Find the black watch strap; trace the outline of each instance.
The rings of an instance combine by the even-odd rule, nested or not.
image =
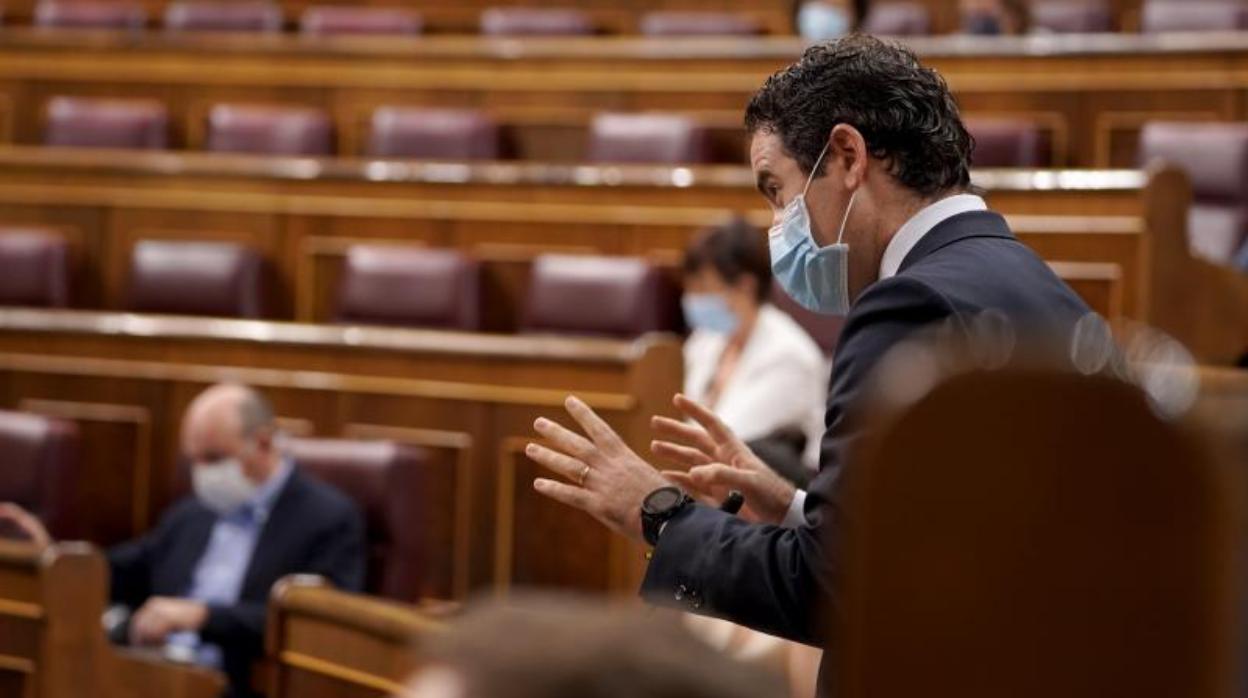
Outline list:
[[[660,533],[664,524],[693,503],[693,499],[677,487],[673,486],[667,486],[651,492],[643,501],[641,508],[641,517],[643,537],[651,547],[657,546]]]

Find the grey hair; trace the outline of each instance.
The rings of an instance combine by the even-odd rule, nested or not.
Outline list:
[[[242,386],[244,395],[239,405],[240,426],[243,437],[251,437],[261,430],[273,426],[275,422],[275,414],[271,403],[257,391],[247,386]]]

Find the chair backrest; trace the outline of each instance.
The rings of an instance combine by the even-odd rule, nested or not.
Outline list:
[[[1051,149],[1047,136],[1035,122],[1018,119],[972,119],[965,120],[966,127],[976,142],[972,157],[974,167],[1018,167],[1033,168],[1049,166]]]
[[[70,538],[82,535],[74,515],[78,506],[76,484],[79,480],[78,459],[78,430],[73,422],[29,413],[0,410],[0,453],[5,454],[0,469],[0,502],[7,501],[15,502],[35,514],[47,525],[50,532],[57,538]]]
[[[142,5],[121,0],[42,0],[35,6],[33,20],[35,25],[43,27],[121,29],[141,29],[147,25],[147,15]]]
[[[67,242],[61,233],[55,229],[32,226],[0,225],[0,305],[47,307],[64,307],[69,304],[70,288],[70,262]]]
[[[729,12],[654,11],[643,15],[639,23],[640,33],[647,36],[749,36],[763,34],[763,26],[755,19],[747,15]]]
[[[143,240],[136,243],[132,252],[129,277],[129,311],[226,317],[259,318],[266,314],[267,288],[266,270],[262,256],[250,247],[235,243]]]
[[[164,18],[165,28],[178,31],[229,31],[278,32],[283,29],[284,19],[281,7],[266,0],[177,0],[166,7]]]
[[[926,363],[911,359],[881,368],[936,387],[904,399],[913,385],[884,380],[879,395],[894,405],[863,416],[874,426],[844,472],[839,522],[844,593],[837,598],[837,695],[849,697],[923,695],[975,698],[1007,694],[1021,698],[1156,695],[1207,697],[1230,695],[1239,613],[1235,562],[1241,554],[1235,477],[1211,460],[1205,445],[1184,428],[1160,418],[1139,388],[1115,380],[1037,368],[969,372],[950,378],[917,375]]]
[[[580,10],[572,9],[526,7],[492,7],[483,11],[480,18],[480,30],[482,34],[494,36],[513,36],[528,35],[532,36],[589,35],[595,33],[595,27],[589,16]]]
[[[168,112],[164,104],[156,100],[142,99],[108,99],[59,96],[48,100],[45,116],[44,144],[51,146],[94,147],[140,149],[162,149],[167,147],[169,124]]]
[[[421,598],[428,585],[424,559],[424,542],[429,529],[432,508],[427,501],[424,483],[428,463],[424,451],[391,441],[304,438],[290,440],[288,453],[301,468],[339,489],[356,503],[364,517],[368,550],[368,592],[412,602]]]
[[[475,331],[481,328],[481,275],[479,263],[456,250],[387,245],[383,246],[356,245],[349,249],[346,256],[339,294],[338,312],[340,321]]]
[[[421,34],[424,21],[419,13],[396,7],[371,7],[352,5],[319,5],[307,8],[301,16],[300,25],[302,33],[312,35],[364,34],[409,35]]]
[[[1141,13],[1141,31],[1147,33],[1175,31],[1230,31],[1248,27],[1248,6],[1240,0],[1145,0]]]
[[[533,263],[522,327],[524,331],[632,337],[651,331],[669,331],[677,328],[678,304],[674,286],[656,266],[641,258],[557,255],[540,255]]]
[[[84,544],[59,544],[41,552],[29,544],[0,540],[0,637],[4,638],[5,667],[0,672],[0,695],[33,698],[98,695],[109,668],[105,662],[108,648],[100,623],[107,597],[108,567],[102,553]]]
[[[383,106],[373,112],[368,154],[374,157],[397,158],[473,160],[493,160],[501,157],[500,130],[498,124],[480,111],[413,107]]]
[[[1189,214],[1188,234],[1192,252],[1216,262],[1230,265],[1248,242],[1248,124],[1155,122],[1146,125],[1141,134],[1139,151],[1142,165],[1158,160],[1169,162],[1184,170],[1192,182],[1193,204]]]
[[[409,605],[333,589],[320,577],[292,576],[281,579],[274,587],[268,608],[268,625],[265,633],[266,653],[270,661],[269,682],[265,695],[271,698],[302,698],[306,696],[332,696],[336,698],[384,698],[402,693],[402,684],[416,668],[415,650],[421,638],[443,631],[443,625]]]
[[[588,160],[599,163],[635,163],[692,164],[709,162],[711,158],[709,131],[692,117],[676,114],[650,113],[602,113],[592,119]]]
[[[872,5],[863,23],[862,30],[867,33],[886,36],[923,36],[931,33],[931,19],[929,10],[923,3],[898,1],[876,3]]]
[[[1045,32],[1061,34],[1109,32],[1113,30],[1113,22],[1112,9],[1106,0],[1037,0],[1031,4],[1031,28],[1033,32]]]
[[[208,118],[208,130],[205,150],[217,152],[234,152],[279,155],[325,156],[334,153],[333,126],[330,116],[321,109],[306,107],[256,104],[218,104],[211,109]]]

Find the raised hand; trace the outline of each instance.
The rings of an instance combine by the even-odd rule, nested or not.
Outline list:
[[[796,492],[793,485],[777,474],[751,451],[712,411],[679,393],[672,401],[677,410],[692,420],[694,424],[659,416],[652,417],[651,427],[660,438],[650,443],[653,454],[677,465],[687,467],[688,471],[664,471],[663,475],[705,501],[719,503],[733,488],[745,494],[744,518],[764,523],[781,524]]]
[[[542,478],[534,480],[534,487],[541,494],[588,513],[612,530],[635,540],[642,540],[640,509],[643,500],[651,491],[672,484],[625,444],[618,434],[587,405],[576,397],[569,397],[565,403],[566,410],[582,429],[585,437],[549,419],[539,418],[534,425],[535,430],[549,442],[550,446],[533,443],[526,445],[526,455],[569,482]]]

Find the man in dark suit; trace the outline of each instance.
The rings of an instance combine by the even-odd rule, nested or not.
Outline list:
[[[191,461],[191,477],[195,495],[175,503],[152,532],[109,550],[112,601],[134,611],[126,634],[131,644],[164,647],[166,651],[227,672],[232,696],[251,696],[251,665],[262,656],[267,601],[272,585],[285,574],[304,573],[324,575],[343,589],[358,591],[363,587],[365,556],[362,518],[352,503],[339,492],[303,473],[279,450],[273,411],[259,393],[240,385],[217,385],[206,390],[188,407],[181,433],[183,454]],[[10,504],[1,506],[0,517],[15,521],[36,543],[47,544],[50,537],[38,521]]]
[[[655,546],[641,593],[649,600],[715,616],[804,643],[825,645],[824,602],[834,602],[839,560],[828,546],[837,525],[836,484],[851,443],[868,426],[855,420],[855,406],[866,378],[887,351],[922,328],[941,322],[962,333],[989,317],[994,325],[1037,334],[1063,347],[1088,308],[1034,253],[1015,239],[1003,218],[987,208],[968,181],[972,143],[944,80],[907,50],[861,35],[809,48],[799,62],[773,75],[753,98],[745,115],[758,187],[776,214],[770,240],[775,277],[798,302],[814,310],[847,314],[832,372],[819,473],[804,493],[778,479],[707,410],[679,396],[675,403],[694,423],[657,418],[652,423],[663,439],[652,444],[655,454],[691,469],[663,476],[632,451],[583,403],[571,397],[566,406],[589,438],[542,418],[534,426],[550,445],[529,444],[526,453],[567,481],[540,479],[533,484],[539,492],[590,513],[615,531]],[[695,495],[739,489],[747,496],[742,517],[689,501],[672,483]]]

